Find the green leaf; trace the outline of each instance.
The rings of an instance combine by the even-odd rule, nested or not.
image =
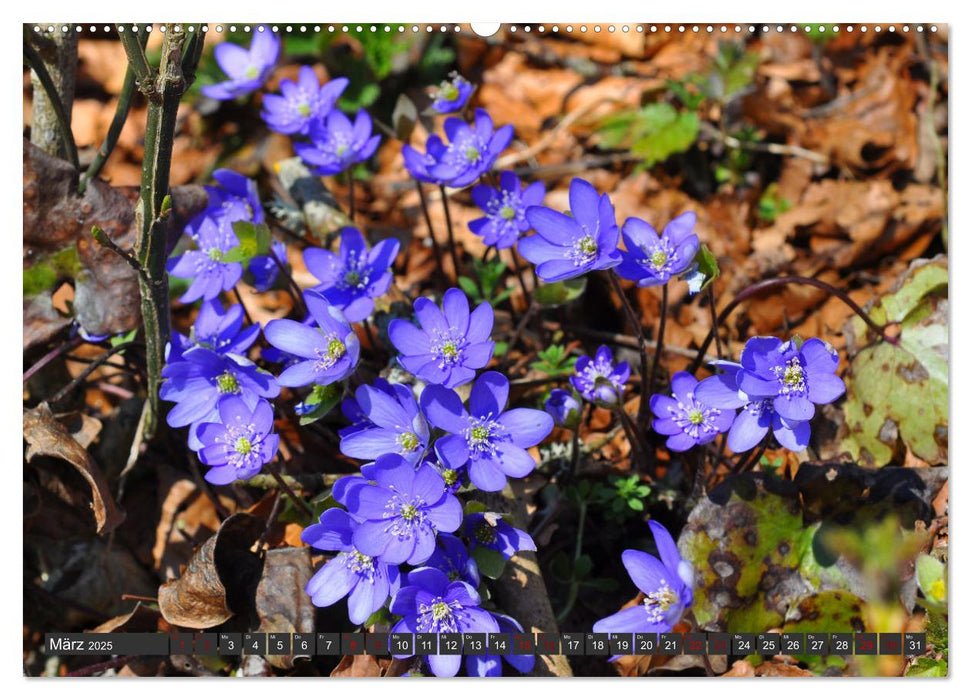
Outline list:
[[[683,279],[687,282],[690,294],[696,294],[702,291],[720,275],[720,269],[716,258],[709,248],[703,244],[696,253],[692,267],[683,275]]]
[[[471,553],[481,574],[486,577],[494,580],[500,578],[503,572],[506,562],[502,555],[498,551],[483,547],[475,547]]]
[[[945,606],[947,602],[947,580],[945,572],[945,565],[939,560],[922,552],[917,556],[915,564],[918,584],[924,596],[929,602]]]
[[[325,386],[315,385],[310,393],[303,403],[308,408],[312,407],[310,412],[300,416],[299,425],[307,425],[316,422],[328,414],[340,401],[343,395],[343,387],[339,384],[330,384]]]
[[[601,137],[600,146],[607,149],[628,148],[643,160],[642,166],[649,167],[677,153],[685,152],[697,141],[700,125],[698,117],[693,111],[681,112],[667,102],[656,102],[635,110],[630,110],[612,115],[603,121],[598,131]]]
[[[269,228],[266,224],[256,224],[246,221],[237,221],[232,224],[233,230],[239,240],[239,244],[228,251],[220,258],[220,262],[227,263],[237,262],[242,263],[247,263],[254,257],[268,254],[272,241]]]
[[[480,296],[477,284],[470,278],[466,276],[460,276],[458,279],[458,283],[463,292],[474,301],[478,300]]]
[[[489,510],[486,505],[478,501],[470,500],[465,505],[463,511],[464,515],[470,515],[470,514],[486,512]]]
[[[884,466],[904,454],[904,445],[920,458],[934,465],[947,463],[948,425],[948,274],[946,257],[940,256],[931,260],[916,260],[890,292],[878,300],[868,312],[876,324],[899,323],[899,343],[894,345],[878,339],[858,317],[852,321],[848,345],[851,361],[845,376],[847,398],[844,408],[848,435],[841,445],[853,458],[870,466]]]
[[[585,275],[577,278],[549,284],[540,285],[534,292],[534,300],[543,307],[551,308],[566,304],[578,298],[585,290],[587,282]]]
[[[679,552],[695,566],[696,580],[694,610],[698,624],[703,629],[717,629],[726,631],[767,630],[781,625],[790,609],[807,590],[824,590],[845,587],[845,577],[836,566],[823,567],[815,559],[812,542],[819,525],[804,526],[798,493],[783,496],[767,489],[760,481],[744,480],[724,504],[705,498],[692,511],[679,540]]]
[[[135,328],[126,333],[112,336],[109,341],[111,347],[116,347],[120,345],[132,342],[137,335],[138,329]]]
[[[948,665],[947,661],[925,657],[917,658],[913,665],[904,673],[905,677],[946,677],[948,673]]]

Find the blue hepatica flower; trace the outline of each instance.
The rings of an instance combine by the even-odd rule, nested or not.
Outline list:
[[[264,329],[264,334],[268,342],[278,349],[302,359],[288,366],[279,377],[280,384],[289,387],[299,387],[315,384],[325,386],[347,378],[356,368],[360,352],[360,344],[356,334],[347,323],[339,309],[329,304],[323,296],[313,291],[306,291],[304,297],[307,307],[317,327],[313,327],[288,319],[276,319],[269,322]]]
[[[434,468],[424,463],[417,468],[398,454],[385,454],[377,459],[368,471],[362,470],[366,477],[346,477],[340,481],[354,479],[337,491],[335,484],[335,498],[340,494],[339,502],[344,502],[352,516],[362,521],[353,535],[353,544],[360,552],[392,564],[409,563],[415,566],[424,563],[434,552],[437,532],[453,532],[460,526],[462,518],[462,506],[455,496],[446,491],[443,479]]]
[[[161,373],[166,380],[160,388],[160,396],[163,400],[175,402],[176,406],[168,413],[167,422],[172,427],[182,427],[202,421],[215,422],[219,420],[216,406],[220,398],[226,395],[236,395],[243,399],[251,409],[255,406],[257,398],[275,398],[281,390],[274,377],[240,355],[222,355],[208,348],[197,347],[186,351],[179,361],[168,363]]]
[[[477,185],[472,188],[471,195],[474,203],[487,215],[469,222],[469,227],[472,232],[483,237],[483,243],[501,250],[512,247],[523,233],[529,230],[530,226],[525,214],[528,207],[542,204],[546,189],[541,182],[535,182],[522,190],[518,176],[511,171],[503,171],[500,176],[500,186],[498,190],[490,185]]]
[[[456,117],[447,118],[443,127],[450,142],[446,145],[438,135],[429,136],[424,155],[406,143],[402,148],[405,165],[411,175],[418,180],[431,183],[456,187],[464,187],[472,183],[491,168],[500,154],[512,140],[513,128],[509,124],[495,130],[492,119],[484,109],[476,109],[474,121],[471,125]]]
[[[308,66],[301,66],[297,81],[282,80],[279,87],[281,94],[271,94],[263,96],[261,116],[270,128],[279,133],[286,134],[308,134],[312,123],[327,116],[349,83],[349,79],[342,77],[334,79],[321,86],[313,69]]]
[[[432,103],[430,107],[431,111],[440,114],[447,114],[461,111],[465,106],[474,91],[474,86],[454,70],[449,76],[448,80],[443,81],[432,93]]]
[[[238,245],[239,241],[232,228],[234,222],[243,220],[262,224],[264,217],[255,182],[235,172],[222,169],[212,173],[218,185],[205,187],[208,197],[207,208],[186,225],[185,232],[198,247],[168,261],[167,269],[171,276],[192,279],[192,283],[180,300],[187,303],[201,298],[209,300],[234,287],[241,277],[243,270],[242,265],[236,262],[226,263],[222,261],[227,252]]]
[[[691,564],[681,558],[673,538],[661,524],[652,520],[648,523],[654,537],[660,559],[641,551],[630,549],[624,551],[622,555],[623,563],[635,585],[646,597],[642,603],[600,620],[593,625],[594,633],[628,633],[637,632],[658,633],[669,632],[679,622],[684,610],[692,605],[693,597],[694,573]]]
[[[218,299],[212,299],[201,304],[198,314],[189,331],[188,336],[175,332],[166,350],[166,361],[170,363],[180,360],[187,350],[197,347],[209,348],[219,354],[230,354],[243,355],[259,335],[260,327],[257,323],[243,329],[244,313],[240,304],[234,304],[225,310]]]
[[[223,82],[202,87],[201,92],[207,97],[218,100],[229,100],[246,95],[262,86],[272,70],[279,56],[281,42],[274,32],[262,25],[254,29],[253,38],[249,50],[228,42],[217,45],[213,53],[217,63],[229,79]]]
[[[668,223],[660,236],[647,222],[637,218],[628,218],[623,227],[623,237],[627,250],[621,251],[622,261],[616,270],[620,276],[636,282],[640,288],[665,284],[673,277],[685,272],[691,265],[700,245],[697,235],[691,233],[697,219],[694,213],[686,212]]]
[[[509,391],[509,379],[497,372],[484,372],[472,385],[467,412],[458,395],[452,390],[441,385],[429,385],[421,395],[421,407],[429,422],[449,434],[438,439],[435,444],[436,454],[445,467],[456,470],[466,465],[471,483],[485,491],[499,491],[507,484],[507,477],[525,477],[535,468],[535,461],[526,449],[542,442],[553,429],[553,420],[546,412],[527,408],[505,409]]]
[[[369,250],[364,237],[357,228],[347,227],[340,230],[340,245],[338,254],[319,248],[307,248],[304,252],[304,262],[308,269],[321,283],[312,289],[324,295],[331,304],[341,309],[348,322],[353,323],[361,321],[370,316],[374,308],[374,300],[386,293],[393,279],[391,268],[400,246],[399,241],[392,238],[382,240]]]
[[[347,169],[356,163],[366,160],[374,153],[381,139],[380,135],[372,135],[372,121],[366,111],[359,110],[353,122],[340,111],[332,110],[326,117],[311,124],[308,134],[311,143],[295,143],[294,148],[298,156],[318,175],[334,175]]]
[[[168,261],[167,270],[173,277],[192,279],[187,291],[179,299],[186,304],[202,298],[207,301],[216,298],[222,292],[233,288],[242,276],[243,269],[241,264],[237,262],[223,263],[222,259],[227,252],[238,244],[238,238],[230,231],[223,230],[213,218],[205,218],[199,224],[195,241],[200,248],[187,251],[181,255]]]
[[[402,319],[395,319],[390,323],[388,332],[391,342],[399,352],[398,362],[410,373],[428,383],[439,384],[452,388],[472,380],[477,370],[486,366],[492,358],[494,344],[489,338],[493,325],[493,310],[489,302],[482,302],[470,315],[468,299],[462,291],[456,288],[445,291],[441,310],[431,299],[422,297],[414,302],[414,311],[422,328]]]
[[[631,371],[628,362],[622,362],[614,365],[612,351],[606,346],[600,346],[594,357],[582,356],[575,362],[575,375],[570,378],[571,383],[585,400],[613,406],[620,401],[625,389],[625,385],[630,376]]]
[[[467,655],[466,660],[466,669],[469,676],[478,677],[502,677],[502,667],[500,657],[495,655]],[[534,654],[509,654],[502,657],[514,668],[523,674],[528,674],[534,669],[536,657]],[[492,612],[493,617],[498,625],[500,633],[511,634],[520,634],[524,632],[522,625],[512,617],[498,613]]]
[[[206,481],[219,485],[228,484],[238,479],[245,480],[259,473],[263,465],[273,460],[278,450],[279,436],[273,433],[273,410],[269,403],[262,399],[257,400],[255,408],[251,409],[238,395],[227,395],[220,399],[216,407],[221,421],[214,423],[203,423],[199,426],[198,434],[202,447],[199,451],[199,459],[211,468],[205,475]]]
[[[845,383],[835,374],[839,363],[838,355],[832,346],[817,338],[808,339],[800,346],[792,340],[785,342],[773,337],[752,337],[747,342],[740,357],[742,368],[737,375],[739,390],[752,399],[765,399],[771,401],[772,409],[790,424],[811,419],[815,412],[815,404],[823,405],[833,402],[845,392]]]
[[[512,526],[505,522],[500,514],[490,512],[486,513],[480,512],[469,514],[465,519],[463,529],[472,547],[483,547],[500,553],[504,559],[509,560],[519,551],[536,551],[535,543],[528,533]]]
[[[252,257],[249,263],[247,269],[252,277],[254,289],[261,293],[270,289],[275,283],[279,274],[281,264],[286,265],[287,259],[286,245],[281,241],[275,240],[271,245],[272,255],[267,255]]]
[[[571,182],[569,194],[571,216],[544,206],[527,207],[526,218],[537,234],[519,241],[518,251],[528,260],[537,266],[536,272],[545,282],[553,282],[574,278],[595,270],[605,270],[616,266],[622,261],[618,246],[620,234],[613,207],[607,194],[599,195],[591,183],[576,177]]]
[[[550,395],[544,404],[544,408],[550,415],[556,425],[561,427],[576,428],[579,423],[582,411],[582,405],[573,392],[560,388],[556,388],[551,391]]]
[[[426,565],[440,570],[446,574],[450,581],[463,580],[474,588],[478,588],[480,581],[479,571],[475,561],[470,555],[468,550],[461,540],[453,535],[440,533],[436,547],[431,557],[427,560]]]
[[[345,455],[359,459],[373,460],[387,453],[397,453],[414,465],[424,454],[429,438],[428,425],[420,411],[411,388],[404,385],[394,384],[389,395],[384,387],[360,386],[355,393],[355,404],[367,422],[358,429],[341,436],[340,449]]]
[[[697,396],[695,391],[699,381],[688,372],[680,371],[671,378],[672,396],[656,394],[650,398],[650,407],[656,418],[652,423],[654,430],[660,434],[668,436],[666,445],[669,450],[679,452],[713,441],[717,435],[730,429],[735,418],[735,410],[717,408],[703,403]]]
[[[351,395],[341,402],[341,410],[346,419],[352,424],[338,430],[338,434],[341,438],[359,431],[376,427],[360,405],[355,396]],[[397,401],[398,397],[394,386],[384,378],[377,377],[371,387],[374,390],[382,392],[392,400]]]
[[[695,395],[703,404],[716,408],[729,410],[742,409],[735,418],[727,437],[727,444],[734,452],[744,452],[759,444],[771,428],[775,437],[782,446],[795,452],[800,452],[808,446],[811,432],[809,421],[789,421],[778,414],[773,407],[773,400],[766,398],[753,399],[738,388],[738,379],[743,367],[739,364],[725,361],[713,363],[725,372],[702,380],[695,389]]]
[[[392,628],[391,633],[499,633],[499,626],[491,614],[480,607],[481,598],[474,588],[463,581],[450,581],[446,574],[436,568],[422,567],[409,573],[406,585],[395,594],[390,603],[390,612],[403,618]],[[433,674],[440,677],[451,677],[457,674],[461,666],[462,655],[427,655],[426,660]]]
[[[398,591],[401,577],[397,566],[361,553],[353,544],[354,535],[359,525],[348,513],[338,508],[330,508],[321,515],[319,523],[310,526],[302,532],[301,537],[304,542],[318,550],[339,552],[318,571],[307,584],[306,591],[316,607],[327,607],[347,596],[349,619],[354,624],[363,624],[375,612],[383,607],[390,595]]]

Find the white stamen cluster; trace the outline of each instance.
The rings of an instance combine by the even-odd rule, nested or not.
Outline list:
[[[354,573],[369,580],[373,580],[375,572],[375,567],[373,558],[367,555],[362,554],[355,548],[350,551],[346,552],[342,555],[345,566]]]
[[[569,260],[571,260],[576,267],[580,267],[590,263],[595,259],[598,252],[598,248],[595,236],[588,233],[585,235],[575,240],[566,255]]]
[[[453,326],[446,331],[435,331],[431,333],[432,337],[431,352],[438,360],[440,369],[453,366],[460,363],[463,355],[463,349],[465,341]]]
[[[432,603],[419,605],[417,626],[420,631],[427,631],[445,633],[454,633],[459,631],[455,613],[462,610],[464,606],[455,602],[449,603],[439,596]]]
[[[679,602],[678,594],[668,585],[665,579],[660,579],[661,586],[655,591],[646,593],[646,597],[643,603],[648,615],[648,620],[652,623],[659,623],[665,621],[665,616],[671,608]]]
[[[689,392],[683,401],[676,396],[677,407],[671,410],[671,418],[681,427],[682,431],[694,439],[698,440],[702,433],[711,434],[717,432],[715,427],[712,423],[712,419],[722,414],[720,409],[705,406],[695,401],[693,392]]]
[[[500,424],[487,417],[480,419],[472,419],[464,434],[469,450],[474,454],[488,454],[492,456],[496,455],[496,446],[493,441],[498,435],[502,428]]]
[[[793,357],[787,361],[785,365],[778,365],[771,369],[780,382],[780,393],[785,396],[793,394],[801,394],[806,392],[805,372],[801,362],[798,357]]]
[[[316,359],[314,365],[315,371],[320,372],[329,370],[332,367],[343,357],[346,352],[346,346],[336,333],[331,333],[325,336],[326,346],[316,348]]]

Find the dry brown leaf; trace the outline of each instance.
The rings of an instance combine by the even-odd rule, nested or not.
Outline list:
[[[36,456],[49,456],[61,459],[72,465],[91,487],[92,497],[92,505],[99,535],[110,532],[124,520],[124,516],[117,508],[104,475],[88,452],[77,442],[65,426],[57,421],[46,403],[42,403],[37,408],[23,412],[23,433],[28,445],[24,458],[29,462]]]
[[[263,528],[265,520],[238,512],[226,519],[217,533],[208,539],[189,561],[186,570],[180,578],[160,585],[158,593],[159,609],[166,621],[173,625],[195,629],[205,629],[225,622],[243,607],[251,604],[262,565],[261,558],[250,550]]]

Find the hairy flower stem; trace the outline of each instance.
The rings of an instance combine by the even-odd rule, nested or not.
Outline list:
[[[63,354],[68,352],[85,342],[81,336],[77,335],[61,345],[54,348],[42,357],[23,374],[23,383],[25,383],[40,370],[52,361]]]
[[[515,251],[512,247],[507,250],[509,251],[510,265],[515,274],[524,298],[525,305],[528,313],[533,306],[532,297],[526,286],[520,265]]]
[[[416,180],[415,183],[420,197],[421,207],[427,228],[438,270],[444,275],[444,270],[441,250],[435,237],[430,215],[427,199],[421,182]]]
[[[651,366],[651,374],[647,385],[648,395],[653,392],[656,385],[656,381],[662,355],[666,323],[668,300],[668,285],[665,283],[662,287],[662,296],[658,332],[653,362]],[[639,412],[637,425],[642,429],[646,427],[647,413],[646,407],[647,401],[642,399]]]
[[[719,360],[723,359],[721,341],[718,332],[718,326],[713,287],[710,283],[707,289],[708,302],[711,318],[711,330],[714,335],[714,340],[716,347],[716,356]]]
[[[612,269],[607,275],[619,299],[630,324],[633,328],[637,339],[641,365],[640,369],[641,387],[641,394],[637,417],[637,425],[643,425],[648,414],[648,405],[650,397],[650,376],[648,372],[648,359],[645,340],[642,326],[621,285],[619,278]],[[658,351],[657,356],[661,356]]]
[[[164,362],[164,351],[170,335],[168,280],[165,267],[166,260],[167,220],[170,213],[169,178],[179,102],[186,86],[183,74],[182,50],[187,37],[184,26],[178,32],[171,23],[166,27],[161,50],[161,59],[157,71],[150,68],[139,38],[125,27],[118,32],[140,89],[148,102],[140,194],[136,209],[136,240],[134,252],[142,271],[139,279],[143,328],[145,334],[148,402],[144,417],[144,433],[147,439],[153,436],[160,416],[159,390]]]
[[[637,466],[639,471],[646,472],[653,462],[653,451],[649,451],[645,446],[637,429],[634,423],[624,409],[622,403],[618,402],[615,412],[625,432],[631,447],[632,462]]]
[[[244,317],[248,325],[252,325],[253,321],[248,311],[237,286],[234,286],[232,290],[233,293],[244,314]]]
[[[287,291],[293,300],[295,308],[299,310],[302,316],[306,316],[308,312],[302,297],[301,291],[287,268],[285,263],[276,255],[271,246],[269,253],[277,265],[279,272],[283,275],[287,282]]]
[[[108,361],[111,357],[124,351],[125,350],[143,344],[138,341],[130,341],[132,342],[123,343],[111,348],[98,357],[93,360],[74,378],[69,383],[63,387],[48,400],[49,405],[53,405],[58,403],[83,382],[97,369]]]
[[[267,463],[265,467],[283,491],[290,499],[297,508],[310,520],[314,520],[314,514],[312,510],[302,499],[298,497],[279,471],[275,464],[271,463]]]
[[[717,322],[707,336],[699,349],[698,354],[689,371],[694,374],[698,369],[708,348],[717,332],[717,328],[724,325],[728,317],[735,309],[740,304],[751,297],[761,293],[791,284],[799,284],[818,288],[839,299],[843,302],[873,330],[883,341],[893,345],[899,344],[899,338],[887,335],[885,326],[880,326],[851,298],[843,291],[827,283],[816,279],[799,276],[787,276],[785,277],[773,278],[756,283],[743,290],[718,314]]]
[[[571,480],[575,481],[578,475],[579,468],[580,444],[579,425],[572,431],[570,472]]]
[[[575,573],[576,566],[582,555],[582,548],[587,510],[587,501],[581,500],[579,504],[579,511],[576,541],[574,553],[574,572],[565,606],[556,617],[558,623],[564,622],[566,618],[572,610],[576,602],[579,590],[580,583],[577,579]]]
[[[447,193],[444,186],[439,186],[446,221],[450,254],[454,270],[454,276],[457,281],[460,274],[460,270],[458,257],[454,235],[454,233]]]

